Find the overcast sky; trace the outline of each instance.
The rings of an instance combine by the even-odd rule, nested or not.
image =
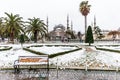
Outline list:
[[[49,31],[52,30],[55,25],[62,24],[65,26],[67,25],[67,21],[66,23],[67,18],[67,14],[69,14],[69,17],[70,23],[69,23],[70,25],[72,20],[73,24],[73,29],[76,31],[82,31],[80,32],[84,33],[84,18],[79,11],[79,5],[82,0],[0,0],[0,17],[5,17],[7,16],[3,13],[5,12],[9,13],[18,14],[25,20],[28,20],[26,19],[36,17],[41,19],[45,21],[46,23],[46,19],[48,15],[49,21]],[[94,15],[96,16],[96,20],[97,26],[98,26],[102,29],[109,30],[117,30],[120,26],[120,1],[118,0],[88,0],[91,7],[90,14],[88,14],[87,19],[88,17],[87,23],[88,21],[87,25],[91,25],[92,24],[94,19]]]

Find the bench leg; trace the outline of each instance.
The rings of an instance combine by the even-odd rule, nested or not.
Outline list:
[[[20,72],[19,68],[20,67],[15,65],[14,67],[14,71],[15,73],[19,73]]]

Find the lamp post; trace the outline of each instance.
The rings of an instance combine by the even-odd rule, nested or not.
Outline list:
[[[85,71],[87,71],[87,55],[86,53],[86,57],[85,62],[86,60],[85,64],[86,66],[85,67]]]
[[[85,50],[85,71],[87,71],[87,50]]]
[[[56,65],[57,73],[57,80],[58,78],[58,57],[57,59]]]
[[[118,68],[118,60],[116,60],[116,75],[115,73],[116,77],[116,80],[117,80],[117,76]]]
[[[118,60],[116,60],[116,70],[118,73]]]

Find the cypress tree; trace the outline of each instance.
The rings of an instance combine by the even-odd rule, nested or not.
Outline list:
[[[88,26],[87,33],[86,34],[85,43],[89,43],[89,47],[91,44],[92,43],[94,43],[93,35],[91,26]]]
[[[24,42],[25,42],[24,38],[24,34],[21,34],[20,37],[20,41],[22,47]]]

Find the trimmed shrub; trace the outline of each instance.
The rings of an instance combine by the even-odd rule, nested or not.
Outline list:
[[[0,51],[4,51],[12,49],[12,47],[5,46],[5,48],[4,49],[0,49]]]
[[[96,49],[99,50],[107,51],[120,53],[120,50],[115,50],[111,49],[99,48],[98,48],[95,46]]]
[[[49,47],[52,46],[50,47],[54,46],[59,47],[57,46],[62,46],[67,47],[65,46],[69,47],[67,46],[73,47],[77,47],[77,49],[70,50],[68,51],[60,52],[49,55],[49,59],[50,58],[56,57],[57,56],[66,54],[72,52],[77,51],[83,49],[78,47],[79,46],[71,45],[49,45]],[[40,46],[41,48],[41,45],[36,45],[32,46],[29,46],[25,48],[22,49],[30,52],[33,53],[40,55],[47,55],[49,54],[47,54],[33,50],[29,49],[31,47],[39,47]],[[45,44],[45,46],[46,46],[46,45]],[[47,44],[47,46],[48,46],[48,45]]]
[[[77,51],[82,49],[83,48],[80,48],[76,49],[63,52],[61,52],[49,55],[49,58],[51,58],[62,55],[72,52]]]

